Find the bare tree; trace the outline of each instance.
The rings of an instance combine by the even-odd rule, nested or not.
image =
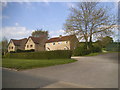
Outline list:
[[[112,33],[111,28],[113,28],[113,25],[115,25],[115,23],[113,19],[114,18],[109,15],[108,14],[107,10],[102,7],[100,7],[98,2],[80,2],[82,3],[78,3],[76,7],[73,8],[73,6],[70,10],[71,12],[64,25],[64,29],[66,33],[71,34],[75,34],[77,35],[79,39],[84,39],[86,43],[86,48],[89,49],[92,44],[93,38],[93,37],[97,36],[98,37],[100,35],[107,35]]]

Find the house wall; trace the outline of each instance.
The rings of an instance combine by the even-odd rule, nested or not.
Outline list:
[[[31,38],[30,37],[25,45],[25,50],[28,50],[35,49],[35,44]]]
[[[47,51],[54,50],[70,50],[70,41],[62,41],[58,42],[46,43],[46,46],[45,47]],[[56,45],[53,45],[54,44]]]
[[[79,42],[77,38],[76,37],[75,35],[74,37],[70,39],[70,49],[73,50],[76,48]]]
[[[70,37],[72,38],[68,41],[64,41],[56,42],[46,43],[46,46],[45,47],[47,51],[54,50],[74,50],[77,46],[79,42],[77,38],[76,37],[75,35],[74,37]],[[55,43],[55,45],[52,44]],[[66,44],[66,42],[67,42],[67,43]]]
[[[22,41],[20,46],[19,49],[24,50],[25,50],[25,42],[27,41]]]
[[[8,46],[8,52],[13,51],[17,50],[16,49],[16,48],[13,42],[11,40]]]
[[[45,45],[37,44],[36,43],[35,48],[36,46],[35,51],[44,51],[45,49]]]

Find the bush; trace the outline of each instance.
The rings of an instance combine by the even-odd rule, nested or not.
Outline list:
[[[17,53],[26,52],[34,52],[36,50],[33,49],[29,50],[25,50],[17,49],[16,51]]]
[[[73,55],[76,56],[82,56],[87,55],[91,53],[100,52],[102,51],[100,46],[96,44],[94,44],[88,51],[86,48],[85,44],[82,44],[76,48],[73,52]]]
[[[90,50],[87,50],[84,44],[82,45],[81,45],[74,49],[76,50],[73,51],[73,55],[76,56],[82,56],[86,55],[90,53]]]
[[[15,51],[10,51],[10,53],[15,53]]]
[[[106,50],[109,51],[120,51],[120,43],[114,42],[112,43],[110,43],[110,44],[106,46]]]
[[[91,53],[101,52],[102,50],[102,49],[98,44],[97,46],[96,44],[92,46],[90,50]]]
[[[69,50],[58,50],[54,51],[47,51],[35,52],[31,52],[17,53],[7,53],[5,56],[5,58],[13,58],[26,59],[60,59],[71,58],[72,52]]]

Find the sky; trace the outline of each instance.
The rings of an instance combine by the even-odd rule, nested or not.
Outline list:
[[[50,37],[56,37],[60,35],[65,35],[64,32],[63,27],[63,23],[64,25],[65,21],[70,13],[69,8],[71,7],[75,7],[77,3],[73,2],[3,2],[2,5],[2,18],[1,17],[0,19],[2,19],[2,33],[2,37],[6,37],[8,40],[13,39],[17,39],[26,38],[30,36],[33,31],[39,29],[48,30]],[[108,6],[110,9],[110,13],[116,13],[115,5],[117,4],[110,2],[112,3],[102,3],[105,4],[107,8]]]

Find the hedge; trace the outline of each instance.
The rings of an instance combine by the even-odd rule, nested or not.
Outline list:
[[[80,46],[76,47],[74,51],[73,50],[73,55],[76,56],[82,56],[86,55],[90,53],[90,50],[87,50],[85,46],[85,44],[81,44]]]
[[[34,52],[36,50],[33,49],[29,50],[25,50],[17,49],[16,51],[17,53],[26,52]]]
[[[71,58],[72,52],[69,50],[58,50],[54,51],[48,51],[34,52],[30,52],[16,53],[8,53],[3,57],[8,58],[12,58],[25,59],[62,59]]]
[[[91,47],[90,51],[91,53],[102,52],[102,49],[99,45],[95,44]]]
[[[120,51],[120,43],[116,42],[112,42],[114,43],[110,43],[110,44],[106,46],[106,50],[109,51]]]
[[[95,44],[93,45],[92,46],[89,50],[87,49],[86,48],[85,44],[81,44],[80,46],[76,47],[77,48],[73,51],[73,55],[76,56],[82,56],[87,55],[91,53],[101,52],[101,47]]]

